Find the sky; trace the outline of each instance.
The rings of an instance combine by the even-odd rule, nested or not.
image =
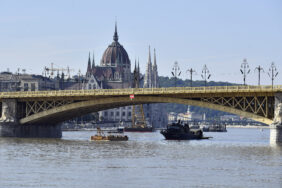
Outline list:
[[[245,57],[251,69],[247,79],[247,84],[257,85],[258,81],[258,75],[255,69],[259,65],[263,67],[265,72],[261,76],[261,84],[268,85],[272,83],[267,74],[271,63],[274,62],[279,73],[273,83],[282,85],[282,0],[276,0],[181,0],[168,1],[164,0],[109,0],[105,1],[85,0],[0,0],[0,72],[8,69],[12,72],[16,72],[18,68],[26,69],[27,73],[42,74],[44,67],[50,67],[52,62],[58,68],[64,68],[69,67],[75,70],[71,73],[76,75],[80,69],[82,73],[86,72],[88,56],[89,51],[95,54],[95,61],[98,65],[104,52],[113,39],[114,25],[117,19],[119,41],[127,51],[133,68],[135,59],[139,59],[141,72],[145,73],[146,66],[148,59],[148,49],[149,45],[156,50],[158,69],[159,75],[171,77],[171,73],[174,62],[177,61],[182,72],[179,78],[188,79],[187,69],[192,68],[196,70],[196,74],[192,77],[196,80],[201,80],[202,67],[206,64],[211,74],[210,81],[226,81],[239,84],[244,81],[239,69]]]

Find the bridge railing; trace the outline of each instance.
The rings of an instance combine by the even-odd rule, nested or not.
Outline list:
[[[167,94],[174,93],[192,93],[223,92],[240,92],[251,91],[258,92],[262,91],[271,92],[275,91],[282,92],[282,85],[268,86],[270,85],[262,86],[245,86],[239,85],[237,86],[219,86],[197,87],[178,87],[156,88],[139,88],[117,89],[104,89],[82,90],[61,90],[39,91],[29,91],[7,92],[0,92],[0,98],[9,98],[32,97],[37,97],[60,96],[69,96],[92,95],[102,95],[115,94],[119,95],[138,94],[152,94],[169,93]]]

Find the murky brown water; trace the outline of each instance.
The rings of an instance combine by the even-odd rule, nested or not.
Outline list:
[[[30,139],[0,138],[0,187],[125,187],[151,187],[155,188],[162,187],[282,187],[282,146],[269,146],[269,130],[229,128],[227,133],[205,133],[206,136],[214,136],[212,140],[176,141],[166,141],[159,132],[151,133],[128,133],[129,142],[90,142],[89,138],[94,132],[63,132],[63,139]]]

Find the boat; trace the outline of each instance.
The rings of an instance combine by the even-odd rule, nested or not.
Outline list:
[[[102,130],[98,127],[97,130],[97,134],[93,136],[90,137],[90,140],[93,141],[126,141],[128,140],[128,136],[126,135],[105,135]]]
[[[164,136],[166,140],[183,140],[202,139],[207,139],[212,137],[204,137],[203,135],[203,131],[200,129],[190,129],[188,124],[184,124],[184,126],[179,120],[177,123],[173,123],[168,125],[166,129],[161,131],[160,133]]]
[[[107,131],[107,133],[123,133],[124,131],[124,127],[118,127],[118,128]]]

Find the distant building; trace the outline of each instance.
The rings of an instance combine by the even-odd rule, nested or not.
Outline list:
[[[191,121],[191,116],[189,114],[185,113],[179,113],[177,116],[177,122],[178,120],[185,121]]]
[[[186,113],[178,113],[178,114],[174,112],[170,112],[168,115],[168,121],[170,122],[174,122],[179,120],[184,121],[201,121],[205,119],[204,116],[205,116],[204,114],[200,114],[193,112],[190,111],[190,106],[188,106],[187,111]]]
[[[95,65],[94,53],[92,61],[89,53],[86,76],[85,80],[83,84],[83,89],[111,89],[126,88],[130,88],[132,84],[131,63],[128,55],[126,51],[123,47],[118,40],[117,25],[115,25],[115,30],[113,38],[113,41],[104,52],[104,53],[100,62],[100,66]],[[122,107],[108,110],[100,111],[99,116],[100,120],[106,122],[110,122],[131,121],[132,117],[131,118],[132,109],[131,105],[130,106]]]
[[[240,116],[234,115],[222,115],[224,116],[220,116],[220,120],[223,121],[240,121]]]
[[[177,121],[177,113],[173,112],[169,112],[171,113],[168,113],[168,120],[169,122],[173,122]]]
[[[60,89],[59,84],[59,83],[52,79],[47,78],[39,75],[19,74],[13,74],[9,72],[3,72],[1,73],[0,74],[0,91],[2,92],[23,91],[28,91],[49,90],[56,90]]]
[[[157,127],[161,127],[166,126],[168,120],[167,113],[164,107],[164,104],[145,104],[143,105],[144,109],[144,113],[146,121],[150,123],[152,126]],[[158,72],[157,68],[156,53],[154,48],[154,61],[152,65],[151,57],[151,53],[150,46],[149,47],[149,53],[145,76],[144,79],[144,88],[159,88]]]
[[[19,91],[21,90],[20,85],[21,84],[19,78],[15,75],[9,72],[3,72],[1,73],[0,74],[0,91],[3,92]]]

